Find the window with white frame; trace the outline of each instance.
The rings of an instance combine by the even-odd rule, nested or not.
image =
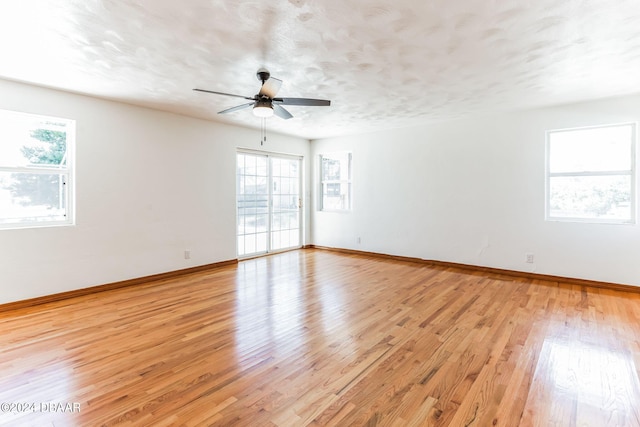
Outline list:
[[[616,223],[634,223],[636,205],[635,182],[635,147],[636,123],[628,123],[605,126],[548,131],[547,135],[546,216],[547,220]]]
[[[352,156],[350,152],[334,153],[322,154],[320,157],[320,175],[321,188],[320,209],[327,211],[345,211],[351,209],[351,162]]]
[[[75,121],[66,119],[0,110],[0,228],[18,228],[73,224],[73,149],[75,130]]]

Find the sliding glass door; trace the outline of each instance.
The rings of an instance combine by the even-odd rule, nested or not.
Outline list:
[[[270,195],[269,188],[268,157],[264,156],[242,153],[237,153],[237,226],[238,256],[240,257],[252,254],[266,253],[268,249],[267,240],[269,232]]]
[[[276,251],[300,247],[302,242],[301,235],[301,158],[241,151],[237,155],[237,245],[238,257],[248,257]]]

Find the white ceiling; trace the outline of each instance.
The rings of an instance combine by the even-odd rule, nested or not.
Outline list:
[[[274,76],[284,81],[278,96],[331,99],[331,107],[287,107],[295,117],[286,121],[275,117],[267,120],[269,129],[310,139],[453,119],[473,114],[519,109],[640,92],[640,0],[322,0],[3,0],[0,4],[0,77],[111,99],[192,116],[259,128],[261,122],[247,109],[222,116],[215,112],[246,102],[241,99],[194,92],[195,87],[251,96],[258,92],[260,83],[254,75],[259,66],[268,68]]]

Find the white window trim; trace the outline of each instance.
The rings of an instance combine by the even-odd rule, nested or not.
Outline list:
[[[0,110],[11,114],[31,116],[35,116],[43,120],[58,121],[64,121],[68,125],[64,128],[67,135],[65,165],[56,166],[52,165],[4,166],[0,166],[0,172],[40,174],[58,174],[62,177],[66,177],[64,183],[66,187],[65,196],[66,215],[64,220],[30,221],[29,222],[0,224],[0,230],[24,229],[66,226],[71,226],[75,225],[75,159],[76,121],[71,119],[40,114],[8,110]]]
[[[562,222],[623,225],[632,225],[636,223],[637,219],[637,199],[636,168],[637,122],[624,122],[612,124],[556,129],[546,131],[545,138],[545,220],[551,222]],[[630,170],[615,171],[577,172],[572,172],[552,173],[550,170],[550,135],[554,133],[579,130],[600,129],[610,127],[618,127],[621,126],[631,126],[632,131],[631,142],[631,157]],[[631,197],[630,204],[630,218],[622,220],[608,218],[604,219],[575,217],[559,217],[551,215],[550,199],[551,195],[550,187],[551,183],[551,178],[556,177],[605,176],[620,176],[629,174],[631,183],[630,193]]]

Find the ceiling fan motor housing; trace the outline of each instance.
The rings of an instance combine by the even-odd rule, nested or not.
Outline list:
[[[271,108],[272,108],[272,104],[271,100],[267,99],[257,99],[254,104],[254,108],[258,107]]]
[[[267,69],[263,68],[261,68],[257,71],[256,75],[258,79],[259,80],[263,83],[269,79],[270,77],[270,73]]]

